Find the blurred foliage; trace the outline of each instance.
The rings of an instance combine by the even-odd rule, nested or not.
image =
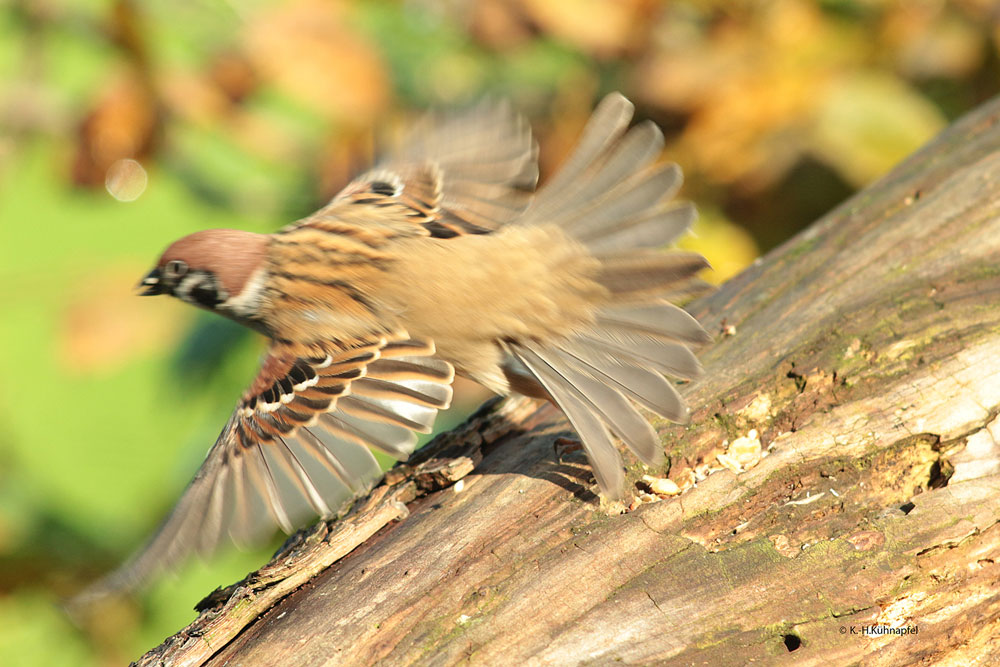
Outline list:
[[[492,0],[326,1],[8,0],[0,5],[0,276],[4,284],[0,327],[0,659],[5,664],[121,664],[189,622],[199,596],[264,562],[266,554],[229,552],[210,564],[194,564],[135,601],[112,601],[76,628],[61,612],[58,601],[123,559],[151,531],[191,475],[254,371],[262,343],[237,328],[167,300],[134,300],[131,288],[166,242],[209,226],[271,230],[317,207],[371,160],[377,136],[392,136],[426,106],[460,105],[485,95],[506,96],[529,115],[540,139],[543,178],[565,157],[599,95],[619,88],[668,133],[665,155],[687,171],[686,196],[698,202],[703,215],[687,244],[710,257],[720,282],[888,169],[958,115],[998,91],[998,11],[989,0],[687,0]],[[483,396],[465,390],[467,408]]]

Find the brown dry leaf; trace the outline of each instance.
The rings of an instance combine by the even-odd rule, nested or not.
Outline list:
[[[651,0],[520,0],[521,7],[531,20],[547,32],[597,57],[608,57],[641,50],[647,39],[648,27],[659,3]]]
[[[166,106],[175,116],[203,129],[224,135],[234,143],[250,154],[285,163],[296,163],[301,159],[302,137],[296,134],[291,124],[275,122],[274,114],[257,108],[240,106],[238,97],[244,93],[249,94],[250,88],[240,88],[238,82],[220,83],[214,79],[215,73],[204,74],[178,71],[163,77],[163,95]],[[229,84],[237,87],[228,88]]]
[[[135,357],[166,347],[180,335],[184,322],[170,309],[154,307],[148,300],[137,299],[132,288],[143,270],[139,267],[129,265],[111,267],[73,282],[57,338],[57,353],[62,366],[74,373],[94,373],[119,367]]]
[[[151,88],[137,72],[130,70],[113,79],[80,125],[73,167],[74,182],[81,185],[104,186],[107,168],[117,161],[124,158],[141,159],[151,154],[159,121],[156,102]]]
[[[327,137],[326,144],[318,155],[319,162],[317,166],[318,176],[318,191],[324,195],[331,197],[373,162],[375,158],[375,133],[371,127],[349,127]]]
[[[715,87],[728,76],[737,64],[732,58],[716,49],[709,48],[700,40],[693,40],[690,44],[675,42],[668,47],[650,53],[633,71],[630,89],[635,91],[635,98],[645,104],[676,112],[691,113],[706,103]]]
[[[164,102],[172,113],[196,124],[209,125],[218,122],[220,117],[233,111],[235,106],[239,104],[256,90],[258,85],[256,74],[250,62],[239,53],[225,52],[215,57],[204,72],[175,71],[164,76],[161,83]]]
[[[716,86],[693,118],[683,137],[702,171],[719,182],[740,182],[749,190],[764,188],[780,178],[799,158],[801,151],[801,137],[834,71],[820,67],[808,55],[810,48],[803,42],[824,43],[829,41],[826,24],[819,17],[816,9],[792,2],[784,2],[758,17],[767,24],[733,35],[736,39],[729,50],[725,40],[719,45],[740,61],[739,69]]]
[[[304,144],[309,140],[297,132],[294,126],[275,122],[274,116],[265,111],[255,109],[234,114],[229,120],[225,130],[232,140],[248,153],[286,164],[296,164],[302,160]]]
[[[214,86],[210,80],[203,75],[184,71],[167,73],[163,78],[161,88],[164,104],[175,116],[199,126],[209,126],[215,124],[218,120],[230,107],[229,101],[220,89]]]
[[[259,83],[251,63],[243,54],[232,52],[224,52],[217,55],[209,67],[208,77],[219,91],[223,93],[232,103],[238,104],[250,95],[256,90]]]
[[[782,177],[801,155],[812,119],[831,82],[861,56],[855,47],[859,37],[849,30],[826,20],[815,5],[798,0],[771,3],[740,21],[722,21],[706,34],[692,37],[676,46],[661,42],[657,51],[638,68],[636,77],[644,99],[662,107],[685,111],[692,115],[678,146],[688,162],[714,182],[737,184],[745,191],[762,190]]]
[[[881,48],[893,56],[906,76],[923,78],[934,77],[955,79],[969,76],[972,71],[982,66],[982,62],[988,50],[984,49],[985,35],[969,18],[956,16],[955,8],[947,3],[931,3],[915,2],[889,6],[876,39]]]
[[[301,0],[266,10],[251,18],[244,39],[246,53],[262,80],[272,83],[287,94],[329,116],[343,118],[370,118],[380,113],[385,107],[389,98],[389,81],[386,67],[375,48],[362,36],[349,28],[344,3],[313,0]]]

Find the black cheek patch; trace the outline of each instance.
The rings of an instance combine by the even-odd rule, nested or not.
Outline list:
[[[199,284],[192,289],[189,296],[192,300],[205,307],[213,310],[223,299],[221,299],[218,291],[212,285]]]

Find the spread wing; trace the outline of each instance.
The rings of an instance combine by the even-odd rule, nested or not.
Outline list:
[[[447,114],[428,113],[408,134],[400,146],[374,168],[351,182],[323,209],[285,230],[303,226],[321,227],[331,223],[342,234],[345,225],[354,222],[370,231],[381,227],[392,234],[427,235],[438,238],[489,232],[517,217],[528,205],[538,177],[537,148],[528,123],[511,109],[508,103],[486,101],[464,112]]]
[[[271,349],[250,389],[246,392],[177,505],[147,545],[127,563],[83,593],[76,604],[113,592],[134,589],[156,572],[173,566],[194,552],[207,556],[229,535],[236,543],[252,543],[272,534],[276,525],[289,534],[311,516],[333,517],[347,501],[368,490],[383,474],[370,448],[404,460],[416,447],[415,431],[429,433],[438,410],[449,406],[454,372],[449,363],[433,358],[434,348],[432,341],[381,338],[320,358],[298,356],[277,344]]]

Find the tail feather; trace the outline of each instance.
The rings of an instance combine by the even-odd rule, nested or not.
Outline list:
[[[662,454],[656,434],[648,423],[616,388],[594,377],[593,368],[582,362],[568,353],[556,347],[548,348],[533,345],[532,350],[576,388],[582,401],[609,426],[612,432],[631,447],[645,461],[660,462]]]
[[[711,338],[693,317],[663,298],[682,298],[703,290],[705,284],[694,276],[708,264],[701,255],[688,252],[655,250],[675,240],[689,228],[697,215],[692,204],[670,202],[682,184],[682,171],[674,164],[654,164],[663,145],[662,133],[650,122],[628,128],[634,108],[624,97],[613,93],[600,104],[585,129],[580,144],[559,173],[538,194],[519,220],[520,224],[557,226],[587,249],[600,265],[593,279],[607,290],[608,300],[598,308],[591,323],[560,340],[511,343],[507,350],[521,363],[508,363],[508,369],[523,369],[518,379],[523,385],[529,372],[541,387],[534,395],[547,395],[560,407],[579,434],[604,493],[619,498],[625,492],[621,458],[609,438],[609,428],[645,463],[658,466],[664,455],[655,432],[635,405],[645,407],[674,422],[687,422],[690,412],[667,376],[688,379],[697,377],[703,369],[687,345],[705,343]]]
[[[676,422],[685,422],[688,418],[688,411],[683,401],[677,392],[662,375],[634,363],[628,362],[604,350],[579,345],[572,341],[565,344],[562,349],[590,368],[587,369],[599,379],[613,385],[623,394],[640,405],[666,418]],[[645,455],[637,451],[645,462]],[[658,454],[652,454],[651,458],[657,458]]]
[[[624,494],[624,478],[622,472],[622,459],[611,439],[607,429],[577,388],[558,371],[529,349],[521,347],[517,351],[517,356],[539,381],[563,412],[580,437],[597,480],[603,491],[614,498],[621,498]]]
[[[627,359],[634,359],[670,376],[686,379],[693,379],[701,375],[702,367],[696,357],[685,344],[660,339],[625,329],[603,327],[591,329],[576,338],[581,345],[600,348]]]
[[[691,277],[708,265],[704,257],[696,253],[679,251],[668,253],[645,250],[632,251],[598,256],[601,264],[596,280],[609,291],[616,302],[624,302],[647,301],[670,288],[675,284]]]
[[[712,292],[716,289],[715,286],[702,279],[693,276],[669,286],[666,290],[659,294],[659,298],[672,302],[688,302],[696,298]]]
[[[597,314],[598,325],[620,328],[628,328],[634,331],[675,339],[683,342],[701,344],[711,342],[711,337],[692,316],[682,309],[670,303],[664,302],[652,302],[635,305],[625,305],[606,307]]]

